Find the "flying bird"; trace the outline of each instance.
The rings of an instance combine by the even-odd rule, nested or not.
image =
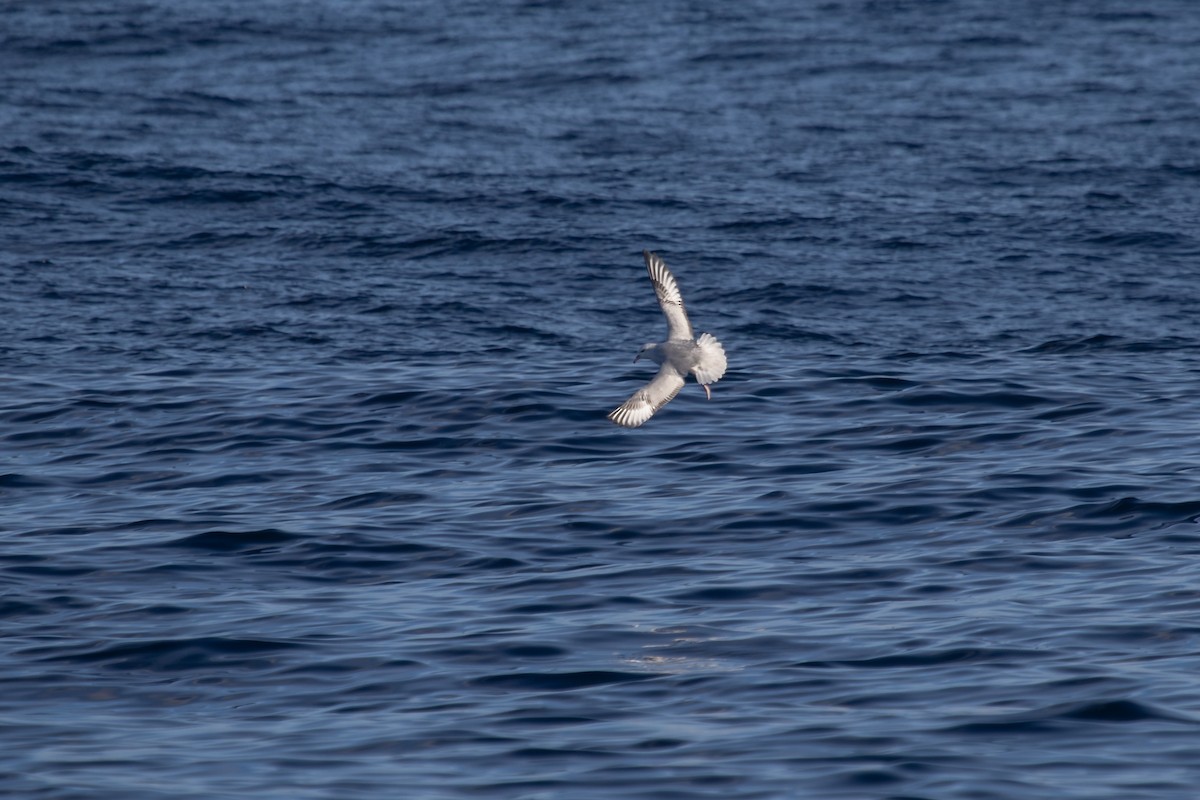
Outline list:
[[[723,345],[708,332],[695,339],[676,280],[661,257],[648,251],[643,251],[646,266],[660,305],[668,323],[668,341],[644,344],[634,360],[646,357],[662,365],[652,380],[633,394],[625,403],[608,414],[608,418],[618,425],[631,428],[638,427],[648,420],[663,406],[677,395],[690,373],[703,388],[711,400],[709,385],[718,381],[726,371],[727,363]]]

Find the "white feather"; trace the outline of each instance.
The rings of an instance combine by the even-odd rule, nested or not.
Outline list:
[[[656,411],[676,396],[684,384],[684,378],[669,364],[664,364],[652,380],[636,392],[623,404],[609,414],[608,418],[619,425],[631,428],[639,426],[651,418]]]
[[[692,371],[697,381],[701,384],[711,384],[720,380],[727,368],[727,360],[723,347],[719,341],[709,333],[704,333],[695,341],[701,353],[697,364]]]
[[[661,257],[648,251],[644,251],[644,259],[660,305],[668,323],[668,340],[693,340],[693,333],[676,280]]]

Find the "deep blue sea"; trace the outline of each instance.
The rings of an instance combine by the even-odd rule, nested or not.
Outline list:
[[[0,15],[0,796],[38,800],[495,800],[1194,800],[1200,771],[1200,10],[1191,0],[836,0],[825,2],[359,0],[45,0],[4,3]],[[640,253],[659,251],[677,275],[694,325],[723,341],[730,367],[710,400],[692,383],[641,429],[623,430],[604,418],[655,371],[632,356],[666,332]]]

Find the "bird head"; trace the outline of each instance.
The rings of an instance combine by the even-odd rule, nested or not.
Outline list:
[[[652,351],[657,347],[657,343],[645,343],[640,349],[634,359],[635,364],[638,360]]]

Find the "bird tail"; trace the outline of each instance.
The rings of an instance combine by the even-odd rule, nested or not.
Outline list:
[[[695,341],[700,351],[699,363],[693,369],[693,373],[700,384],[712,384],[721,379],[727,369],[727,360],[723,346],[715,337],[708,333],[704,333]]]

